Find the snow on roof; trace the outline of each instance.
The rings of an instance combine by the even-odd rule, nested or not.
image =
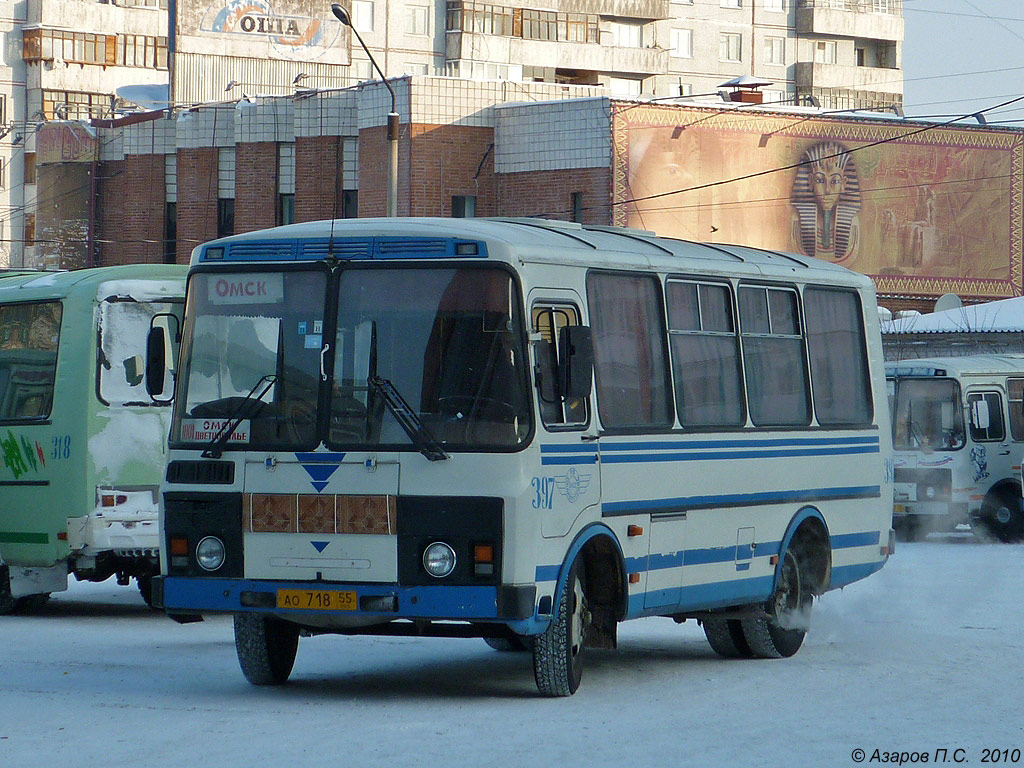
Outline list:
[[[882,334],[927,333],[980,332],[1024,332],[1024,297],[1013,298],[946,310],[924,315],[905,317],[881,323]]]

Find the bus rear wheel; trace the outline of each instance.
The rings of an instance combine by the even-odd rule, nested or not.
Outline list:
[[[765,606],[766,617],[742,619],[743,635],[753,655],[759,658],[787,658],[792,656],[801,648],[809,621],[813,598],[809,585],[806,570],[802,566],[798,554],[791,548],[784,554],[776,590]]]
[[[712,649],[720,656],[727,658],[750,658],[753,654],[745,638],[741,621],[737,619],[727,619],[715,617],[708,617],[701,621],[707,639]]]
[[[585,647],[587,629],[590,623],[590,613],[585,584],[585,571],[582,559],[578,558],[571,567],[567,583],[562,593],[555,616],[547,630],[536,638],[533,650],[533,659],[536,685],[543,695],[553,697],[569,696],[576,692],[582,677],[583,652]]]
[[[234,621],[236,652],[244,676],[252,685],[280,685],[286,682],[293,668],[299,637],[299,625],[258,614],[235,614]]]

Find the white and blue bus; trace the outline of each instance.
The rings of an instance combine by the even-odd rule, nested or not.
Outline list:
[[[233,613],[239,664],[251,684],[283,684],[291,673],[300,633],[482,637],[495,647],[532,651],[537,687],[548,696],[571,695],[579,686],[585,647],[615,648],[618,622],[651,615],[700,621],[714,650],[725,657],[787,657],[801,647],[814,597],[881,569],[893,547],[890,429],[874,291],[869,279],[821,261],[763,250],[662,239],[648,232],[528,219],[408,219],[311,222],[229,237],[200,246],[193,255],[162,505],[162,576],[154,582],[154,599],[181,621],[209,612]]]

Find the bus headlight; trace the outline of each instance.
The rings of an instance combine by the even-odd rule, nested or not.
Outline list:
[[[425,548],[422,560],[424,568],[430,575],[436,578],[444,578],[451,574],[456,564],[456,555],[452,547],[443,542],[434,542]]]
[[[196,559],[199,565],[205,570],[210,571],[214,571],[220,568],[224,564],[226,552],[224,544],[219,538],[212,536],[207,536],[200,541],[196,548]]]
[[[935,488],[932,486],[928,486],[925,490],[925,494],[928,499],[931,500],[935,498],[936,492]]]

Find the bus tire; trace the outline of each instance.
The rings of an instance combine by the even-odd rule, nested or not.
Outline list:
[[[12,596],[10,583],[9,572],[7,566],[0,566],[0,616],[5,615],[31,613],[42,608],[50,600],[50,593],[39,593],[16,598]]]
[[[799,649],[804,639],[813,601],[813,596],[809,586],[807,573],[801,562],[797,551],[791,546],[784,554],[777,585],[774,593],[765,606],[766,617],[742,619],[743,635],[753,655],[759,658],[787,658],[793,656]]]
[[[253,685],[280,685],[286,682],[292,670],[296,655],[300,628],[295,624],[259,614],[235,614],[234,625],[236,652],[244,677]]]
[[[137,586],[141,596],[147,606],[153,608],[152,597],[152,584],[153,574],[141,574],[136,577]]]
[[[576,692],[582,677],[583,654],[589,622],[589,610],[585,585],[585,574],[583,560],[578,557],[573,563],[555,615],[547,630],[536,638],[533,650],[533,661],[536,684],[541,694],[550,697],[560,697],[569,696]]]
[[[750,647],[746,640],[741,622],[737,619],[725,619],[717,617],[708,617],[701,621],[707,639],[712,649],[720,656],[724,658],[749,658],[753,655]]]
[[[1022,507],[1020,494],[1015,485],[991,491],[987,494],[983,503],[979,523],[982,527],[982,533],[1005,543],[1016,543],[1024,540],[1024,511]]]

